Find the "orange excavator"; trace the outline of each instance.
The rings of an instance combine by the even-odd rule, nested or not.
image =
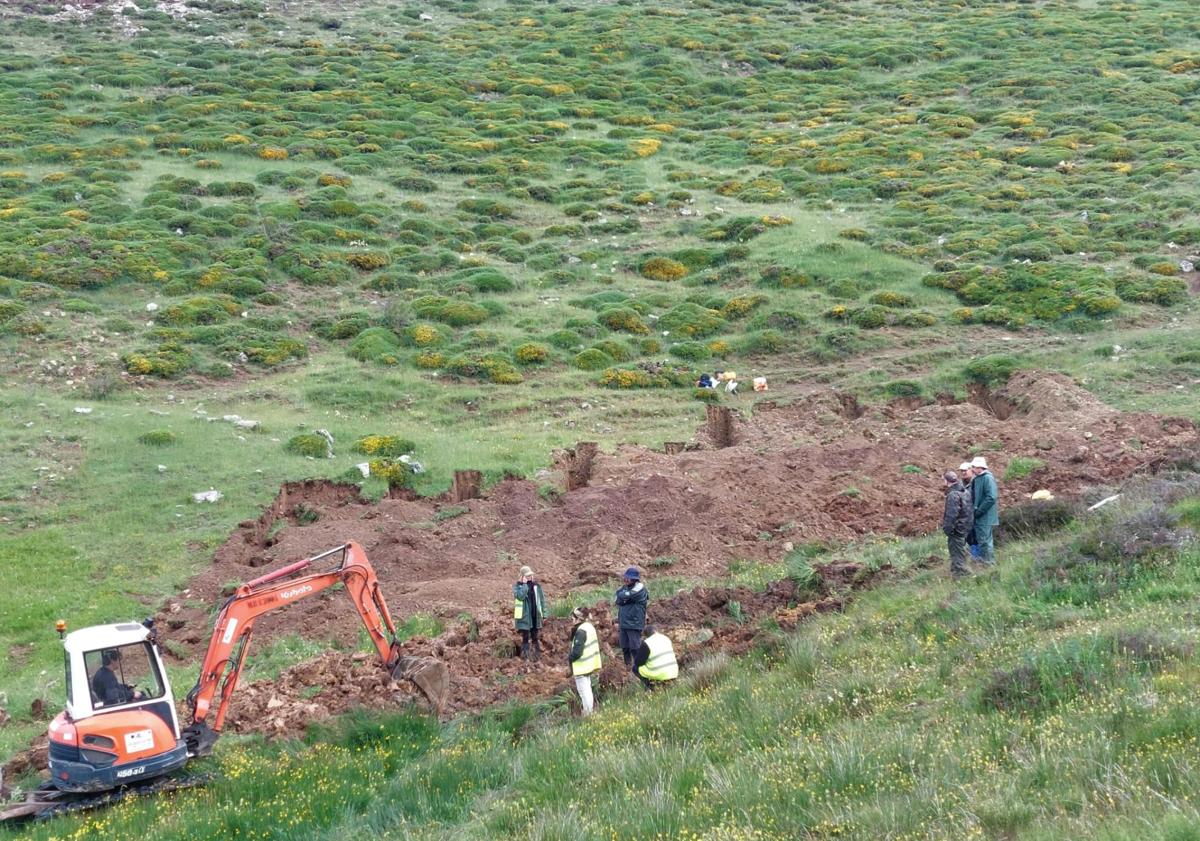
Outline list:
[[[379,587],[376,574],[360,544],[351,542],[286,566],[240,585],[219,610],[196,684],[187,695],[192,721],[182,729],[158,645],[158,635],[151,620],[88,627],[68,634],[62,620],[57,625],[66,653],[66,708],[48,725],[50,780],[15,808],[0,807],[0,820],[89,808],[114,801],[113,792],[152,779],[160,779],[185,765],[190,758],[210,754],[225,721],[229,703],[246,660],[256,619],[262,615],[288,606],[340,584],[359,614],[385,668],[394,672],[400,659],[395,626]],[[334,568],[311,573],[321,562],[337,559]],[[183,787],[159,784],[157,789]]]

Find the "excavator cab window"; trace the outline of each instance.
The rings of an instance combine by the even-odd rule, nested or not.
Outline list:
[[[166,694],[153,649],[147,641],[127,645],[90,651],[84,654],[84,663],[88,675],[93,704],[97,709],[159,698]]]

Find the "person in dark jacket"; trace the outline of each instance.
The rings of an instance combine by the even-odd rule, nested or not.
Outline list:
[[[970,492],[970,496],[973,507],[974,497],[973,483],[974,473],[971,462],[964,462],[960,465],[959,472],[959,478],[965,488]],[[967,537],[967,544],[972,560],[978,560],[980,557],[979,547],[974,528]]]
[[[951,470],[944,473],[946,491],[942,529],[947,538],[951,570],[952,575],[956,578],[970,575],[966,562],[966,539],[973,525],[973,509],[968,490],[964,488],[955,472]]]
[[[987,566],[994,566],[995,562],[993,542],[993,530],[999,523],[999,511],[998,490],[995,478],[989,469],[985,457],[979,456],[973,459],[972,464],[974,475],[972,486],[973,492],[974,526],[980,553],[980,562]]]
[[[531,658],[530,647],[531,641],[533,647],[532,660],[536,661],[540,660],[541,650],[539,632],[543,625],[546,609],[544,593],[540,585],[535,579],[532,569],[524,565],[520,570],[520,579],[513,586],[514,610],[514,622],[516,629],[520,631],[522,637],[521,658],[527,660]]]
[[[623,578],[623,586],[616,592],[615,601],[618,611],[619,642],[625,665],[632,668],[635,655],[641,646],[643,629],[645,628],[648,599],[648,593],[640,578],[640,571],[631,565],[625,572]]]
[[[102,667],[93,675],[91,687],[101,705],[109,705],[120,704],[142,699],[142,693],[130,685],[122,683],[115,672],[115,668],[119,667],[121,656],[119,650],[111,649],[102,653]]]
[[[590,611],[585,607],[578,607],[571,613],[576,622],[571,632],[568,661],[573,679],[580,698],[582,715],[587,718],[593,711],[593,695],[590,677],[601,669],[601,658],[598,634],[590,619]]]

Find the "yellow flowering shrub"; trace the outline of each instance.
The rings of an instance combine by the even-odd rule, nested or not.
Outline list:
[[[270,146],[262,148],[259,152],[259,157],[265,160],[282,160],[287,159],[289,155],[287,150],[279,147],[273,147]]]
[[[602,386],[617,389],[651,388],[654,383],[649,375],[644,371],[637,369],[608,368],[602,373],[599,381]]]
[[[430,370],[439,369],[445,364],[445,357],[443,353],[436,351],[425,351],[417,355],[415,361],[415,365],[419,368]]]
[[[353,452],[371,456],[387,458],[395,458],[415,451],[416,445],[412,440],[393,435],[376,435],[366,436],[357,440],[352,447]]]
[[[650,258],[643,262],[640,268],[640,273],[646,278],[663,281],[672,281],[681,279],[688,274],[688,270],[682,263],[665,257],[658,256]]]
[[[637,157],[644,158],[652,156],[658,152],[661,147],[662,141],[655,138],[643,138],[632,141],[631,147],[634,153]]]
[[[543,362],[549,357],[549,350],[544,346],[537,343],[529,342],[521,345],[516,348],[514,352],[514,356],[519,363],[526,364],[535,364]]]

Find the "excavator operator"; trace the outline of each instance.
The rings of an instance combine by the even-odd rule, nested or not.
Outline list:
[[[102,653],[102,665],[92,678],[92,690],[98,698],[100,703],[105,705],[120,704],[143,699],[142,692],[129,685],[122,683],[114,672],[114,666],[119,665],[121,658],[119,650],[110,648]]]

